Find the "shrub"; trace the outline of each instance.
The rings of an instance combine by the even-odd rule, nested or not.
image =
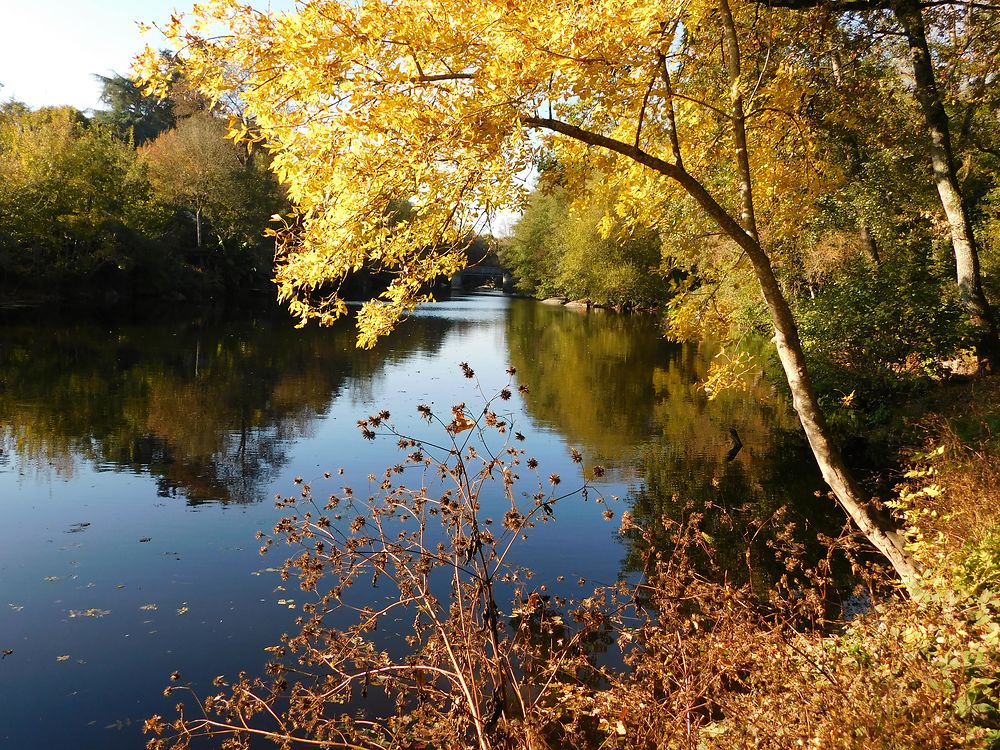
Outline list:
[[[278,502],[290,514],[262,538],[264,554],[281,538],[299,550],[281,571],[315,599],[304,606],[298,633],[274,647],[267,680],[242,676],[197,702],[193,716],[181,704],[177,720],[148,719],[153,749],[186,748],[195,738],[222,738],[224,748],[249,748],[254,737],[266,737],[281,747],[386,748],[601,748],[605,750],[684,748],[936,748],[1000,746],[1000,597],[989,587],[996,578],[996,558],[963,556],[988,574],[968,583],[944,533],[929,533],[937,516],[920,503],[939,498],[926,467],[919,464],[896,504],[908,521],[914,554],[927,566],[921,594],[905,600],[865,558],[857,533],[822,539],[828,556],[807,568],[792,524],[775,512],[771,547],[787,572],[761,597],[750,576],[729,575],[739,555],[721,554],[690,508],[680,520],[621,514],[621,533],[646,549],[646,581],[600,588],[577,603],[552,595],[512,558],[517,545],[537,524],[550,522],[561,499],[559,476],[544,478],[497,405],[514,395],[509,384],[475,413],[459,403],[444,418],[423,405],[418,412],[444,429],[445,440],[419,440],[399,433],[385,411],[358,422],[365,439],[391,435],[406,458],[370,480],[372,491],[329,494],[298,479],[299,492]],[[832,572],[835,557],[844,557],[857,573],[861,615],[839,618]],[[370,690],[387,698],[382,716],[348,713]],[[598,665],[591,657],[595,644],[620,648],[625,666]],[[377,635],[410,623],[405,650]],[[363,588],[387,583],[393,593],[376,608]],[[531,493],[518,493],[518,472],[535,472]],[[506,513],[494,523],[486,510],[499,500]],[[586,483],[577,491],[600,501]]]
[[[862,408],[870,409],[940,374],[942,360],[953,355],[962,344],[964,331],[962,311],[944,284],[920,269],[901,264],[886,264],[873,269],[860,259],[846,263],[815,298],[800,301],[797,312],[800,332],[817,388],[829,401],[847,399]]]
[[[560,692],[585,683],[589,670],[586,643],[607,630],[603,596],[595,595],[572,612],[578,626],[571,632],[558,599],[543,594],[546,587],[532,583],[532,573],[514,564],[511,553],[535,525],[550,521],[560,500],[589,488],[562,493],[558,475],[543,478],[519,444],[523,438],[495,409],[514,394],[508,384],[477,413],[460,404],[443,417],[420,405],[420,415],[443,428],[444,441],[418,440],[398,432],[385,411],[358,422],[365,439],[388,435],[397,441],[404,458],[380,477],[370,476],[371,495],[346,488],[334,494],[300,481],[300,492],[278,502],[290,514],[276,525],[273,535],[260,533],[264,555],[278,538],[301,550],[284,564],[282,578],[298,578],[301,589],[316,598],[304,605],[298,633],[274,647],[267,680],[243,676],[231,683],[217,682],[222,691],[198,701],[199,716],[189,718],[182,705],[179,718],[169,725],[153,716],[146,729],[160,736],[149,743],[150,748],[185,748],[198,737],[224,737],[227,747],[248,747],[253,736],[266,736],[283,748],[303,744],[351,748],[494,748],[545,747],[548,741],[571,742],[583,723],[554,710]],[[370,692],[386,697],[386,715],[369,719],[349,715],[354,700]],[[378,632],[410,624],[404,652],[379,641]],[[379,584],[391,586],[392,595],[375,609],[361,589]],[[533,492],[519,497],[518,472],[536,473]],[[489,518],[486,509],[500,503],[502,517]]]

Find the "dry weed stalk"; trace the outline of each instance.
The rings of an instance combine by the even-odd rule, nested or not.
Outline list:
[[[282,571],[315,597],[299,620],[300,632],[275,648],[268,681],[243,675],[197,703],[197,716],[148,720],[152,750],[184,749],[199,738],[220,738],[223,748],[248,748],[259,737],[284,748],[311,747],[375,750],[599,748],[603,750],[699,750],[743,748],[903,748],[1000,747],[1000,599],[989,586],[998,566],[983,557],[963,592],[946,569],[924,580],[926,592],[914,600],[892,596],[879,568],[868,565],[849,523],[837,538],[819,539],[827,554],[812,564],[791,519],[782,509],[743,528],[747,551],[762,532],[785,573],[764,592],[755,589],[749,550],[742,585],[720,566],[715,541],[702,531],[702,513],[723,514],[722,525],[732,530],[740,523],[719,506],[676,506],[681,516],[637,519],[627,511],[621,514],[621,533],[641,551],[645,582],[601,588],[575,604],[552,595],[513,561],[513,553],[532,528],[553,518],[554,508],[570,494],[593,492],[587,483],[573,493],[559,494],[559,476],[543,477],[496,404],[513,397],[510,382],[476,414],[460,403],[444,419],[421,405],[420,415],[442,427],[445,439],[438,444],[399,434],[385,411],[358,423],[364,437],[393,436],[405,458],[372,482],[372,491],[361,496],[347,488],[323,501],[309,484],[278,504],[292,513],[263,538],[263,553],[280,538],[300,549]],[[867,593],[868,611],[847,622],[830,619],[835,557],[845,559]],[[613,644],[623,652],[625,669],[597,665],[591,654]],[[368,694],[384,697],[376,716],[350,715]],[[372,587],[387,583],[391,594],[374,606]],[[533,471],[532,492],[522,493],[518,473]],[[385,635],[406,628],[405,648]],[[951,559],[930,543],[927,559]]]
[[[607,631],[610,616],[602,592],[575,609],[576,626],[572,634],[556,608],[567,602],[543,594],[545,586],[531,584],[532,572],[513,564],[511,552],[536,525],[550,520],[558,503],[568,496],[592,492],[588,484],[563,494],[557,474],[543,478],[498,406],[512,397],[513,368],[508,383],[476,414],[459,403],[443,418],[422,404],[417,410],[426,420],[442,427],[444,439],[437,443],[399,433],[386,411],[358,422],[365,439],[389,436],[397,441],[403,459],[380,477],[369,475],[370,493],[357,493],[348,487],[323,499],[319,488],[300,481],[299,496],[280,499],[278,505],[290,513],[277,524],[272,535],[260,534],[262,555],[280,538],[300,550],[282,569],[282,578],[297,578],[302,590],[315,595],[298,620],[299,632],[274,647],[267,680],[242,675],[232,684],[217,679],[218,693],[196,700],[198,715],[192,716],[178,703],[178,718],[168,724],[157,716],[147,721],[151,749],[185,748],[198,737],[221,738],[223,748],[249,748],[254,738],[268,738],[280,747],[373,748],[542,748],[576,730],[577,722],[552,709],[560,694],[592,677],[585,643]],[[347,713],[370,693],[383,699],[386,717],[369,719]],[[534,492],[523,492],[517,480],[524,468],[535,474]],[[387,582],[392,594],[374,605],[372,591]],[[380,635],[404,628],[406,648]],[[501,510],[494,520],[485,508]],[[476,377],[463,363],[465,377]]]

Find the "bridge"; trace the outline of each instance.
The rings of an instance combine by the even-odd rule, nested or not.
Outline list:
[[[513,291],[513,277],[510,272],[500,266],[492,265],[475,265],[467,268],[455,274],[451,280],[451,286],[453,290],[472,289],[485,286],[508,292]]]

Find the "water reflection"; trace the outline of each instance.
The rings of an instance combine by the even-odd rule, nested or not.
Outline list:
[[[191,322],[148,326],[6,321],[0,333],[0,506],[0,648],[15,652],[0,663],[0,747],[141,748],[140,722],[152,713],[169,714],[174,701],[161,696],[163,682],[174,669],[207,690],[214,675],[263,666],[264,648],[295,627],[284,584],[264,568],[281,559],[260,560],[254,532],[272,528],[280,514],[266,498],[294,491],[292,477],[313,481],[344,465],[343,482],[358,487],[400,458],[393,440],[360,441],[354,421],[385,407],[402,429],[428,435],[413,407],[425,402],[444,415],[455,402],[478,403],[474,384],[460,377],[457,363],[470,361],[490,389],[505,382],[504,368],[511,363],[531,392],[510,402],[510,418],[547,474],[560,473],[569,487],[579,471],[568,458],[569,446],[583,451],[587,464],[610,467],[601,489],[648,523],[679,515],[689,501],[706,512],[706,527],[735,558],[747,526],[783,502],[811,503],[815,478],[790,411],[762,379],[747,394],[727,393],[710,403],[693,385],[704,377],[713,348],[668,345],[652,319],[578,313],[498,296],[480,296],[422,309],[372,352],[355,349],[353,327],[294,330],[286,319]],[[535,571],[538,582],[564,577],[578,595],[577,579],[606,584],[642,569],[647,551],[635,538],[622,541],[594,503],[572,498],[559,505],[556,523],[542,525],[519,548],[519,561]],[[727,462],[734,426],[745,447]],[[717,506],[738,522],[726,527]]]
[[[749,382],[747,391],[724,391],[712,402],[696,386],[705,379],[717,347],[708,342],[700,346],[667,343],[651,319],[578,313],[542,305],[513,306],[506,324],[512,361],[531,388],[526,406],[535,421],[563,434],[570,445],[581,448],[592,462],[608,466],[612,475],[630,484],[628,503],[641,525],[659,531],[652,536],[662,546],[667,536],[661,518],[677,520],[690,511],[704,514],[704,531],[718,541],[719,561],[726,574],[744,580],[750,569],[760,574],[761,587],[782,572],[768,546],[773,530],[759,534],[747,553],[749,536],[786,503],[805,540],[814,538],[818,519],[814,492],[821,486],[794,414],[762,374]],[[631,537],[623,572],[642,570],[650,549]],[[768,356],[764,341],[747,344],[760,359]],[[836,524],[836,514],[819,513]]]
[[[262,499],[262,490],[287,463],[286,448],[292,440],[309,434],[313,423],[345,388],[360,387],[386,366],[402,362],[415,353],[433,354],[457,321],[440,317],[418,317],[376,353],[356,350],[351,326],[290,332],[287,320],[146,327],[123,326],[110,330],[94,325],[11,325],[4,330],[0,363],[0,447],[6,457],[17,456],[14,468],[25,474],[72,476],[82,460],[103,469],[153,475],[161,496],[183,495],[192,505],[207,501],[250,502]]]
[[[664,341],[653,319],[603,314],[583,314],[551,305],[512,305],[506,327],[511,362],[517,368],[522,381],[531,385],[526,407],[536,422],[564,435],[569,443],[585,450],[589,461],[605,464],[625,473],[633,466],[633,450],[657,429],[653,407],[657,400],[653,373],[665,362],[683,350]]]

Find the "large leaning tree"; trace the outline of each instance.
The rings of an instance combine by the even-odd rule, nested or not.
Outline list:
[[[173,17],[163,30],[178,48],[177,71],[164,70],[164,57],[150,48],[139,61],[140,74],[153,92],[179,73],[212,99],[237,94],[250,125],[234,125],[234,137],[257,142],[273,153],[273,167],[298,209],[279,235],[278,293],[297,317],[329,323],[347,312],[338,284],[351,271],[373,266],[392,272],[394,278],[382,298],[365,303],[358,316],[359,345],[369,346],[423,299],[427,283],[464,265],[463,240],[484,214],[521,205],[526,192],[522,176],[542,149],[551,149],[582,176],[598,170],[619,189],[617,213],[652,227],[665,200],[691,200],[717,225],[731,247],[734,262],[750,260],[774,324],[774,342],[803,428],[823,475],[842,507],[909,586],[920,578],[899,537],[879,522],[831,440],[810,379],[793,317],[772,266],[772,252],[806,220],[837,170],[827,169],[806,121],[798,114],[816,62],[801,52],[810,21],[800,13],[770,10],[747,0],[508,0],[501,2],[398,0],[302,0],[291,14],[268,14],[230,0],[215,0],[198,5],[190,15]],[[409,222],[393,223],[386,207],[403,198],[414,207]]]

